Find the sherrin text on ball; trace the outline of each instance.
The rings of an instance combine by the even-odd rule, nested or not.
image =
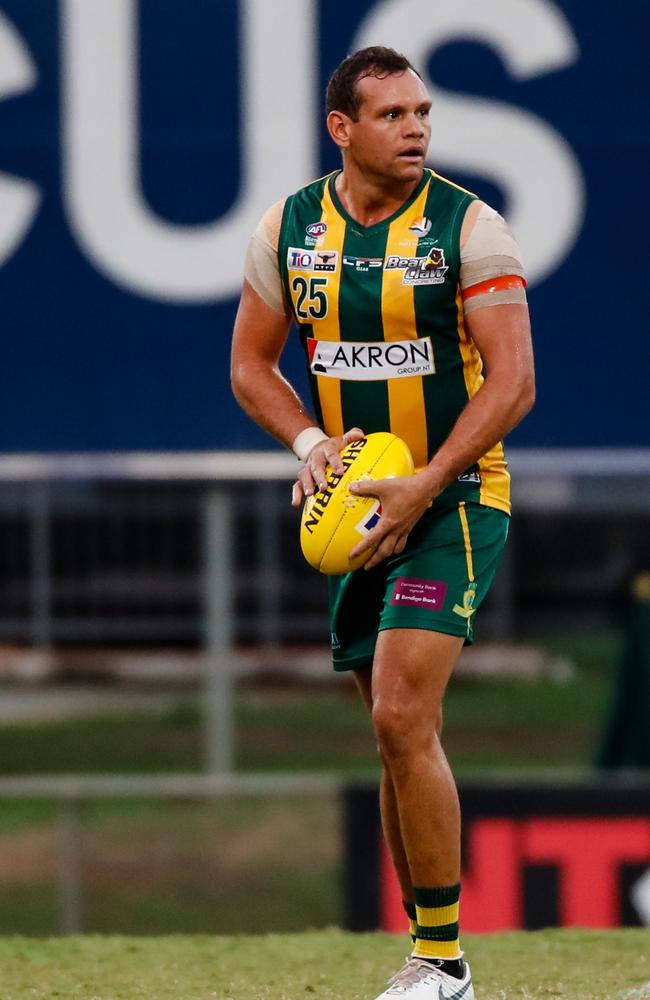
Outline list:
[[[340,575],[361,567],[370,557],[372,549],[351,560],[350,552],[373,528],[381,516],[380,501],[375,497],[354,495],[348,490],[351,484],[362,479],[380,479],[412,475],[414,471],[413,458],[407,445],[397,435],[378,431],[350,444],[340,453],[345,472],[337,474],[327,466],[327,487],[307,499],[304,505],[301,522],[300,537],[303,554],[310,565],[327,575]]]

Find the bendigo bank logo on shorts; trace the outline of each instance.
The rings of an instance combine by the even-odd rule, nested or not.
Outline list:
[[[310,369],[313,374],[353,381],[378,380],[435,374],[432,345],[429,337],[413,340],[382,342],[347,342],[323,341],[308,337],[307,341]]]
[[[448,269],[445,262],[444,250],[439,247],[432,247],[427,255],[418,257],[403,257],[392,255],[386,258],[384,270],[403,270],[402,283],[406,285],[435,285],[444,283],[446,273]]]
[[[390,602],[390,606],[416,608],[433,611],[439,611],[443,609],[447,588],[446,582],[418,578],[400,577],[396,580]]]

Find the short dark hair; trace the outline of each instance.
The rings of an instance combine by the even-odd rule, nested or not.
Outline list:
[[[328,114],[334,110],[340,111],[356,121],[362,101],[357,84],[362,79],[370,76],[382,79],[392,74],[399,75],[411,69],[420,78],[420,74],[405,56],[391,48],[380,46],[371,46],[360,50],[345,58],[334,71],[328,83],[326,91],[326,110]]]

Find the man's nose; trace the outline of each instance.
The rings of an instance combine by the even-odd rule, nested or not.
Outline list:
[[[408,117],[406,121],[406,131],[409,136],[420,136],[424,135],[424,124],[421,118],[416,113]]]

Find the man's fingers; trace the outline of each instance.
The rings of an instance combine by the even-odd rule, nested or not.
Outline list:
[[[400,554],[405,548],[408,538],[408,532],[398,534],[398,528],[388,529],[380,524],[350,551],[350,558],[356,558],[371,549],[372,554],[364,564],[364,569],[371,569],[389,556]]]
[[[320,490],[325,490],[327,483],[326,469],[329,464],[336,474],[343,473],[343,467],[336,443],[338,439],[330,439],[315,446],[309,456],[305,467],[309,472],[314,482]]]
[[[326,468],[328,460],[325,454],[320,454],[310,457],[307,468],[316,487],[321,491],[326,489],[327,483]]]
[[[381,542],[368,560],[364,564],[363,569],[368,570],[373,568],[391,555],[396,555],[402,552],[406,543],[406,537],[400,537],[395,541],[391,534]]]
[[[351,550],[350,557],[355,558],[367,551],[379,546],[387,535],[390,532],[380,523],[360,542]]]
[[[309,466],[305,466],[298,472],[298,482],[299,482],[305,497],[312,496],[315,490],[315,483]]]
[[[340,453],[345,447],[354,441],[363,439],[365,433],[360,428],[354,427],[347,431],[339,438],[333,438],[323,444],[326,460],[336,474],[341,475],[345,470],[342,461]]]
[[[295,507],[299,506],[302,502],[304,496],[304,492],[302,484],[300,480],[297,480],[292,487],[292,495],[291,504]]]
[[[365,479],[353,481],[350,485],[349,490],[352,494],[360,496],[370,496],[379,498],[383,487],[384,480],[378,479],[374,480],[370,479]]]
[[[342,435],[330,438],[315,445],[307,458],[305,468],[308,469],[314,483],[319,490],[327,489],[327,466],[329,465],[335,474],[342,475],[345,470],[341,458],[340,452],[353,441],[362,439],[365,435],[362,429],[354,427]]]
[[[404,551],[408,537],[408,535],[402,535],[398,540],[394,548],[393,553],[394,555],[400,554]]]

